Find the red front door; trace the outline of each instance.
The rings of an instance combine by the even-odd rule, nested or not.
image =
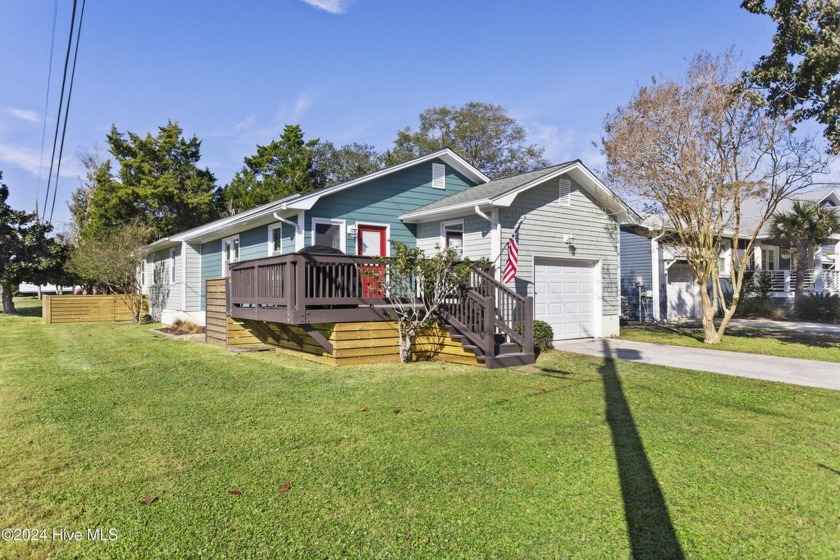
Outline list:
[[[387,241],[386,237],[387,229],[381,226],[373,226],[359,225],[357,230],[358,248],[357,254],[361,256],[378,257],[387,255]],[[380,264],[363,266],[368,272],[363,271],[362,278],[363,297],[368,298],[384,297],[383,285],[385,277],[385,266]]]

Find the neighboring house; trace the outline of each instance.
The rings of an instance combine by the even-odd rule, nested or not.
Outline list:
[[[619,333],[619,224],[635,223],[635,215],[578,160],[507,178],[491,181],[453,152],[447,149],[307,195],[290,197],[151,244],[145,279],[154,309],[165,323],[180,316],[204,323],[204,287],[207,280],[227,276],[230,262],[291,253],[312,245],[328,245],[351,255],[372,256],[389,255],[391,239],[432,252],[445,245],[459,248],[465,257],[487,259],[496,265],[497,273],[507,264],[508,252],[504,249],[516,224],[522,221],[519,240],[519,272],[512,287],[519,296],[533,296],[535,317],[553,325],[556,339],[607,336]],[[244,317],[250,313],[247,303],[239,313]]]
[[[701,313],[700,288],[678,247],[664,244],[643,224],[651,222],[647,220],[641,225],[623,225],[621,233],[621,293],[628,303],[628,317],[634,320],[655,321],[699,317]],[[790,304],[794,295],[795,265],[787,247],[780,247],[770,236],[770,226],[767,222],[759,233],[751,262],[753,270],[770,272],[773,287],[771,298],[784,305]],[[809,293],[840,293],[840,235],[835,235],[832,243],[810,249],[808,261],[814,264],[805,271],[805,291]],[[795,201],[808,201],[831,207],[840,207],[840,190],[832,187],[796,194],[780,202],[776,213],[788,212]],[[718,268],[726,290],[730,274],[732,243],[725,238]],[[752,231],[760,210],[760,203],[751,202],[743,206],[743,231]]]

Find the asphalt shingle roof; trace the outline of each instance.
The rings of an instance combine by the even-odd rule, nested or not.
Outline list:
[[[494,198],[502,195],[521,186],[532,182],[557,171],[572,164],[577,160],[567,162],[525,173],[494,180],[484,184],[472,187],[414,210],[410,214],[423,211],[439,209]]]

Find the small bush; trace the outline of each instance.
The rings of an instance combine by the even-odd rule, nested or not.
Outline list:
[[[747,297],[740,302],[736,311],[738,315],[743,317],[747,316],[772,317],[777,313],[778,309],[773,302],[771,298],[755,297]]]
[[[535,320],[533,324],[534,336],[534,352],[537,356],[543,351],[548,350],[553,348],[553,343],[554,335],[552,327],[547,323],[543,321]],[[524,333],[524,324],[520,322],[516,326],[517,332],[521,334]]]
[[[144,315],[140,318],[140,324],[150,324],[154,322],[152,316],[148,314]]]
[[[543,321],[535,320],[534,323],[534,339],[535,351],[538,353],[542,351],[552,349],[553,347],[553,343],[554,335],[552,327],[547,323]]]
[[[834,294],[806,294],[801,297],[795,305],[794,315],[801,320],[828,323],[840,324],[840,295]]]
[[[177,319],[173,325],[179,332],[184,333],[200,334],[204,332],[204,327],[201,326],[193,322],[181,319]]]

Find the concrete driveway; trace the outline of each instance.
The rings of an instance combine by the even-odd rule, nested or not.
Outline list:
[[[614,339],[582,339],[567,341],[555,342],[555,348],[562,351],[597,357],[633,361],[676,368],[707,372],[828,389],[840,390],[840,363],[835,363],[713,350],[692,348]]]

